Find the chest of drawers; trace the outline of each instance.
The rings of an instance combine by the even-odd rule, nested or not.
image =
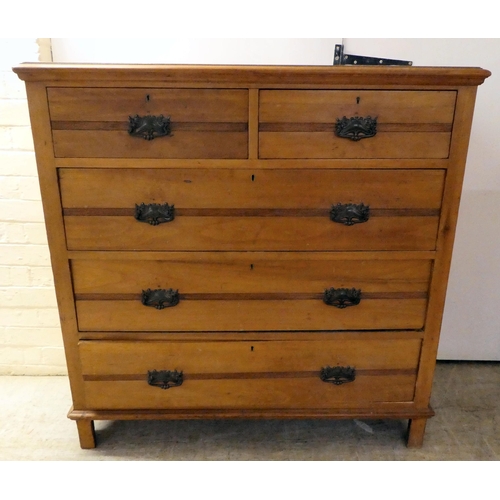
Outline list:
[[[429,402],[476,89],[490,73],[478,68],[343,67],[93,66],[24,64],[13,70],[26,81],[39,175],[73,401],[69,416],[76,421],[82,448],[95,447],[94,420],[222,418],[392,418],[409,420],[408,446],[422,445],[426,420],[433,415]]]

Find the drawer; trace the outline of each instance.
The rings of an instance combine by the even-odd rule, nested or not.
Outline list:
[[[48,88],[48,97],[55,157],[148,158],[246,158],[248,138],[248,90],[204,89],[75,88]],[[130,118],[136,116],[161,116],[170,119],[170,134],[149,140],[129,134]],[[141,131],[150,127],[142,124],[138,127]]]
[[[369,260],[357,259],[343,260],[331,254],[302,254],[248,253],[179,253],[167,254],[160,260],[117,260],[105,255],[101,260],[76,259],[71,262],[79,331],[223,331],[421,329],[424,323],[431,268],[431,260]],[[358,304],[343,308],[325,304],[325,289],[360,290],[361,298]],[[160,310],[143,304],[143,290],[177,290],[179,295],[177,305],[164,296],[166,308]]]
[[[163,169],[61,169],[59,173],[68,248],[72,250],[167,250],[171,251],[214,250],[272,251],[391,250],[434,250],[445,173],[440,170],[305,170],[293,169],[289,170]],[[167,223],[158,225],[145,224],[134,219],[135,204],[167,203],[175,206],[175,219]],[[330,221],[330,210],[339,203],[345,205],[352,203],[370,205],[369,221],[350,226]],[[102,186],[113,186],[105,196],[102,192]]]
[[[448,158],[456,96],[455,91],[340,91],[318,90],[261,90],[259,105],[259,158]],[[376,135],[356,141],[340,137],[335,132],[337,121],[346,118],[358,117],[376,119]]]
[[[420,339],[404,340],[292,341],[248,342],[128,342],[84,341],[79,344],[85,390],[86,408],[107,409],[270,408],[329,408],[341,406],[345,408],[361,408],[373,403],[412,401],[420,350]],[[165,390],[148,384],[148,371],[182,371],[182,384]],[[354,368],[354,373],[341,370],[349,381],[338,385],[320,380],[321,369],[328,367]]]

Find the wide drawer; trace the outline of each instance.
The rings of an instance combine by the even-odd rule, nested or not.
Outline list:
[[[248,92],[244,90],[204,89],[75,88],[48,88],[48,97],[55,157],[150,158],[246,158],[248,137]],[[137,116],[141,118],[147,116],[170,118],[170,134],[149,140],[129,134],[130,118]],[[138,131],[149,130],[149,125],[140,124]]]
[[[403,340],[296,341],[246,342],[126,342],[84,341],[79,344],[84,383],[86,407],[94,409],[138,409],[241,408],[299,408],[366,407],[367,403],[407,402],[413,399],[420,347],[420,339]],[[165,390],[148,384],[148,371],[182,371],[182,384]],[[349,375],[344,383],[336,384],[323,381],[320,377],[322,368],[342,366],[344,375]]]
[[[107,256],[100,259],[76,259],[71,262],[74,284],[79,331],[239,331],[421,329],[424,324],[431,265],[430,260],[343,260],[331,254],[218,253],[164,254],[161,260],[117,260]],[[332,301],[325,296],[325,290],[335,289]],[[158,290],[171,290],[179,294],[174,298]]]
[[[319,90],[264,90],[260,92],[259,121],[259,157],[265,158],[448,158],[456,96],[455,91],[341,91]],[[355,117],[376,119],[376,135],[356,141],[338,136],[336,130],[337,120],[348,119]]]
[[[279,251],[364,250],[434,250],[445,173],[440,170],[306,170],[293,169],[287,170],[169,169],[61,169],[59,173],[68,247],[72,250],[164,250],[175,251],[210,250]],[[174,219],[165,224],[151,225],[138,222],[134,217],[137,203],[146,205],[167,203],[175,207]],[[348,226],[331,220],[331,209],[340,205],[344,207],[353,204],[370,208],[367,222]]]

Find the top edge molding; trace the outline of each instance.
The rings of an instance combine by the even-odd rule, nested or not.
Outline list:
[[[219,65],[185,65],[115,64],[25,63],[12,68],[21,80],[34,82],[59,83],[81,81],[120,81],[153,82],[169,84],[186,81],[210,84],[216,83],[259,85],[271,84],[358,85],[366,84],[373,85],[393,85],[476,86],[481,84],[491,75],[490,71],[477,67],[359,66],[279,66]]]

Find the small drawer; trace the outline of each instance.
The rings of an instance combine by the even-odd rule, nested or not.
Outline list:
[[[48,88],[48,96],[55,157],[106,158],[246,158],[248,138],[248,94],[247,90],[190,89],[85,88]]]
[[[420,349],[420,339],[406,340],[290,341],[248,342],[166,342],[82,341],[80,346],[86,405],[89,409],[181,409],[204,408],[208,409],[239,408],[257,409],[262,408],[362,408],[372,403],[412,402]],[[161,390],[161,380],[171,387],[167,390]]]
[[[456,96],[455,91],[340,91],[318,90],[262,90],[260,94],[259,119],[259,158],[357,158],[361,159],[376,158],[385,159],[424,158],[448,158]],[[342,137],[337,128],[344,117],[348,120],[341,127],[347,138]],[[352,118],[363,119],[353,123]]]

